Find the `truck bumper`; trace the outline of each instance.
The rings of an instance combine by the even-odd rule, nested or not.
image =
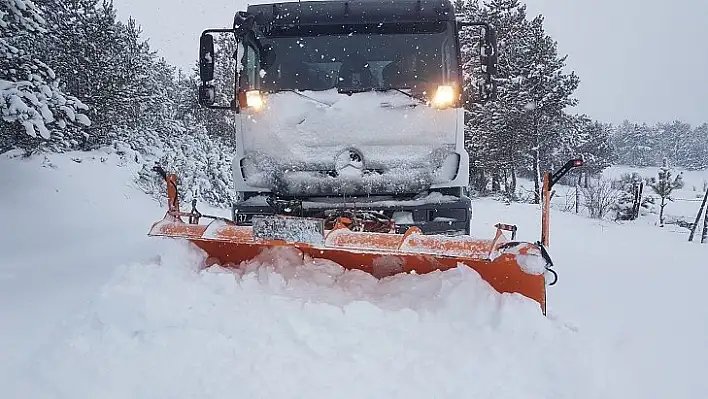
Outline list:
[[[345,203],[328,204],[303,202],[303,217],[324,217],[326,211],[337,209],[374,211],[383,212],[386,216],[396,221],[396,233],[404,233],[408,228],[415,226],[419,228],[426,234],[447,234],[452,235],[469,234],[469,228],[472,215],[471,200],[464,195],[452,201],[448,200],[443,202],[432,202],[420,204],[410,204],[410,201],[397,201]],[[258,205],[246,202],[233,204],[233,220],[240,225],[250,225],[253,215],[274,215],[274,210],[266,204]]]

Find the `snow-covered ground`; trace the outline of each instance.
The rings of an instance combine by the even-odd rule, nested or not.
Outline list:
[[[708,187],[708,170],[688,170],[681,168],[671,168],[673,178],[680,174],[684,182],[684,187],[675,189],[671,195],[673,201],[668,201],[665,210],[666,223],[673,224],[677,221],[693,222],[701,204],[703,195]],[[622,176],[636,173],[644,179],[658,178],[659,167],[635,167],[624,165],[617,165],[608,168],[603,172],[602,179],[609,181],[619,180]],[[551,202],[552,208],[571,212],[575,211],[575,202],[576,196],[575,187],[559,184],[554,187],[555,194]],[[659,197],[649,186],[645,186],[642,198],[653,197],[656,205],[652,210],[642,209],[640,223],[659,225]],[[532,198],[534,185],[533,181],[525,178],[519,178],[518,194],[523,198]],[[580,209],[580,214],[587,215],[581,190]],[[607,218],[614,218],[614,211]]]
[[[471,270],[460,269],[423,276],[400,276],[379,282],[360,272],[346,272],[331,263],[301,260],[289,252],[265,253],[239,274],[219,269],[198,270],[203,256],[182,243],[146,237],[150,224],[163,216],[164,210],[130,183],[138,168],[114,155],[99,152],[25,160],[0,156],[0,217],[6,230],[0,245],[0,397],[15,398],[226,398],[406,397],[413,398],[695,398],[708,391],[708,312],[703,311],[703,282],[708,275],[708,245],[686,242],[686,233],[644,224],[602,222],[556,211],[552,214],[551,251],[561,280],[549,290],[549,315],[545,318],[534,303],[514,295],[498,295]],[[540,213],[536,206],[476,200],[474,233],[492,235],[495,222],[518,223],[520,239],[537,240]]]
[[[90,156],[81,154],[24,160],[3,155],[0,159],[0,216],[4,230],[0,242],[0,378],[12,379],[22,366],[47,353],[47,345],[52,345],[51,337],[66,317],[84,308],[113,274],[115,266],[154,254],[154,245],[147,239],[145,223],[159,211],[159,205],[129,185],[137,170],[134,165],[121,162],[115,155],[97,153]],[[13,388],[16,384],[0,382],[1,390]],[[13,395],[0,395],[4,397],[22,397]]]
[[[693,221],[702,202],[703,195],[708,187],[708,170],[688,170],[681,168],[672,168],[671,172],[674,178],[680,174],[684,182],[684,187],[675,189],[672,194],[673,201],[669,202],[665,209],[667,216],[671,218],[678,218]],[[614,179],[619,179],[622,175],[627,174],[637,173],[644,178],[658,178],[659,167],[645,167],[639,168],[623,165],[608,167],[603,174],[603,178]],[[657,196],[648,186],[644,194]]]

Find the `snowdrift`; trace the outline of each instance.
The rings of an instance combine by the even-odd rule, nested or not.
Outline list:
[[[549,290],[549,317],[544,317],[535,303],[517,295],[497,294],[472,270],[461,268],[423,276],[407,275],[381,280],[322,261],[303,259],[286,250],[265,253],[238,273],[215,267],[203,270],[204,255],[182,243],[146,237],[151,222],[165,210],[131,184],[139,167],[109,151],[22,159],[0,156],[0,219],[13,229],[0,240],[0,383],[0,397],[15,398],[273,398],[471,398],[640,398],[695,397],[706,391],[708,318],[702,308],[708,246],[686,244],[684,235],[644,224],[600,222],[554,211],[552,218],[551,249],[561,281]],[[520,240],[537,237],[540,212],[535,206],[476,200],[474,234],[488,234],[498,221],[518,223]]]
[[[407,275],[379,281],[359,271],[346,271],[334,263],[302,259],[294,252],[281,250],[264,253],[238,273],[215,267],[200,271],[198,267],[205,259],[201,254],[179,243],[161,243],[161,255],[152,262],[119,267],[89,309],[70,322],[71,327],[35,364],[31,373],[36,397],[186,398],[190,397],[327,398],[397,397],[406,398],[547,398],[551,397],[604,398],[619,396],[611,381],[620,374],[609,354],[570,329],[545,318],[533,302],[517,295],[498,294],[467,267],[424,276]]]
[[[160,205],[138,190],[133,181],[140,167],[114,151],[107,150],[90,153],[39,155],[28,158],[21,157],[19,151],[0,155],[0,218],[2,225],[0,236],[0,398],[33,397],[2,393],[14,386],[14,374],[41,352],[43,346],[52,344],[52,335],[64,318],[85,307],[87,303],[110,278],[117,265],[154,255],[154,247],[146,235],[144,220],[161,212]]]

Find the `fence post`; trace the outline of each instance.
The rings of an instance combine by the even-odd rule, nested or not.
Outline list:
[[[543,245],[547,247],[549,246],[550,210],[550,199],[551,195],[550,190],[550,173],[546,172],[544,175],[542,190],[542,228],[541,241]]]
[[[688,241],[690,242],[693,241],[694,235],[700,221],[701,215],[703,212],[705,207],[708,200],[708,189],[705,194],[694,223],[692,226]],[[708,232],[706,232],[706,224],[707,222],[704,218],[704,228],[702,240],[704,244],[706,239],[705,237]],[[706,214],[708,217],[708,212]]]
[[[639,197],[639,186],[635,183],[633,186],[634,195],[633,200],[632,209],[631,220],[636,220],[637,218],[638,211]]]
[[[701,243],[704,244],[708,241],[708,211],[706,211],[704,217],[704,224],[702,234]],[[707,190],[706,197],[708,197],[708,192]]]
[[[637,208],[634,212],[634,220],[637,220],[639,217],[639,213],[642,209],[642,196],[644,193],[644,181],[640,181],[642,182],[639,182],[639,188],[637,194]]]

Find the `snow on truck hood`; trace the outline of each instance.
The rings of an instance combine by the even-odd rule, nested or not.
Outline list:
[[[261,110],[246,111],[242,127],[245,159],[242,164],[245,179],[251,186],[273,188],[293,194],[319,192],[324,193],[416,192],[429,188],[432,184],[453,179],[457,166],[457,158],[449,158],[454,151],[458,116],[456,109],[442,110],[434,109],[397,91],[356,93],[349,95],[330,91],[283,92],[267,95],[265,107]]]

